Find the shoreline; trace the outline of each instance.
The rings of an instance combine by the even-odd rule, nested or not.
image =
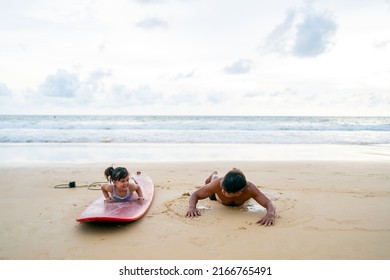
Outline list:
[[[390,259],[390,163],[381,161],[199,161],[172,162],[131,161],[115,161],[115,166],[124,165],[132,172],[139,170],[151,176],[155,185],[155,198],[150,209],[142,219],[128,224],[116,224],[77,223],[75,219],[91,202],[101,195],[100,191],[93,191],[81,186],[71,189],[55,189],[54,185],[75,181],[78,186],[104,180],[103,170],[112,163],[86,163],[80,164],[58,163],[39,163],[0,165],[0,174],[2,178],[2,201],[0,205],[2,229],[0,236],[0,260],[101,260],[105,259],[186,260],[196,259],[200,260],[257,259],[282,260],[379,260]],[[241,207],[227,207],[206,199],[198,202],[203,216],[194,219],[184,218],[188,203],[188,195],[202,185],[206,177],[215,170],[223,174],[233,167],[240,168],[251,182],[258,186],[262,192],[273,200],[277,208],[276,225],[271,227],[257,226],[256,221],[265,213],[263,209],[252,201]]]
[[[390,157],[390,144],[360,145],[316,144],[206,144],[184,143],[150,143],[140,144],[108,143],[0,143],[0,166],[6,166],[12,163],[26,164],[30,163],[34,164],[51,163],[55,164],[62,163],[97,163],[121,161],[160,162],[226,161],[344,161],[388,161]]]

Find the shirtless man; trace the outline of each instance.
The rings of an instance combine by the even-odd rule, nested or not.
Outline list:
[[[248,200],[252,198],[267,210],[266,215],[257,221],[258,224],[268,226],[275,224],[275,218],[276,210],[271,200],[264,195],[253,183],[247,182],[244,174],[238,169],[234,168],[223,177],[219,179],[217,172],[215,171],[209,176],[205,182],[206,185],[192,193],[189,199],[189,208],[186,214],[186,217],[197,217],[201,215],[200,211],[196,207],[198,200],[206,199],[208,197],[212,200],[216,200],[224,205],[231,206],[239,206],[244,204]]]

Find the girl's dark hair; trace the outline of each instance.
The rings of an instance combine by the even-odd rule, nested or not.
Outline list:
[[[122,167],[118,167],[114,168],[111,166],[105,169],[104,174],[108,181],[112,182],[113,181],[117,181],[122,179],[128,176],[129,174],[129,173],[126,168]]]
[[[229,193],[235,193],[241,191],[247,184],[246,178],[244,174],[238,169],[234,168],[225,175],[222,182],[222,186],[225,191]]]

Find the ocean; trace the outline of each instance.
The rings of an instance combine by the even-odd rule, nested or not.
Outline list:
[[[1,115],[0,120],[0,143],[219,143],[244,144],[390,144],[390,117],[281,117],[241,116],[81,116],[37,116]]]
[[[308,159],[316,158],[327,159],[326,154],[332,150],[340,156],[351,156],[348,150],[365,150],[365,154],[379,154],[381,159],[389,159],[388,151],[390,143],[390,117],[297,117],[275,116],[133,116],[35,115],[0,115],[0,162],[37,161],[104,161],[108,156],[110,160],[120,159],[147,160],[198,160],[223,159],[234,160],[283,159],[291,157],[291,151],[295,150],[298,155],[305,155]]]

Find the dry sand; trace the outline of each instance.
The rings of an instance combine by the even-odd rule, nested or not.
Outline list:
[[[341,259],[364,260],[390,259],[390,163],[369,161],[349,162],[294,161],[284,162],[214,162],[118,162],[115,166],[124,166],[133,171],[139,170],[151,176],[155,185],[155,198],[150,209],[143,218],[135,222],[125,224],[111,223],[79,223],[74,220],[90,203],[100,196],[102,192],[82,187],[58,189],[53,186],[75,180],[78,186],[104,180],[103,169],[111,164],[31,164],[22,166],[14,164],[0,167],[1,185],[0,222],[0,260],[55,260],[146,259],[184,260],[241,259],[297,260]],[[271,227],[260,226],[255,223],[264,214],[264,210],[253,201],[241,207],[225,207],[214,201],[202,200],[198,204],[202,212],[202,217],[190,219],[184,217],[188,203],[188,194],[203,184],[206,177],[215,169],[223,174],[233,167],[239,167],[246,175],[248,180],[257,185],[277,206],[276,225]]]

